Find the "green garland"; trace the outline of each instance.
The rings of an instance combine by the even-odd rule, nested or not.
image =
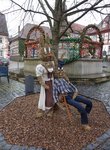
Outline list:
[[[71,42],[80,43],[81,39],[80,41],[80,38],[67,38],[63,39],[60,39],[61,44],[63,42],[68,42],[73,43]]]

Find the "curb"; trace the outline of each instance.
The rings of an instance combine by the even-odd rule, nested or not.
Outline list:
[[[103,134],[101,135],[103,136],[98,137],[95,142],[92,143],[88,145],[84,148],[81,150],[94,150],[98,148],[99,149],[97,150],[101,150],[99,148],[103,146],[101,145],[104,144],[109,138],[110,140],[110,129]],[[110,147],[109,146],[109,148],[110,148]]]
[[[0,133],[0,150],[49,150],[45,148],[43,148],[37,147],[37,148],[33,146],[28,147],[28,146],[12,145],[7,143],[2,133]]]

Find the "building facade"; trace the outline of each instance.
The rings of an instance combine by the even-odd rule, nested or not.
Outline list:
[[[23,28],[18,35],[10,39],[10,59],[13,60],[18,60],[18,61],[22,60],[22,59],[25,55],[25,50],[26,52],[25,46],[25,42],[27,38],[28,33],[30,30],[31,29],[36,25],[34,24],[27,23]],[[37,32],[33,32],[30,37],[30,39],[35,39],[39,37],[39,33]],[[42,26],[43,30],[51,36],[50,29],[48,27]]]
[[[108,15],[98,24],[97,25],[97,26],[99,29],[101,33],[103,40],[103,57],[108,57],[110,54],[110,15]],[[99,37],[96,31],[90,31],[92,40],[94,40],[98,41],[99,39]]]
[[[0,57],[8,58],[9,56],[9,47],[8,32],[7,25],[6,21],[5,16],[4,14],[0,13]]]
[[[110,55],[110,15],[109,15],[105,17],[98,26],[101,31],[101,32],[103,39],[104,44],[103,47],[103,54]]]

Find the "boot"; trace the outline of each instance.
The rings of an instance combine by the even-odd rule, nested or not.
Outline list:
[[[39,118],[43,116],[44,114],[44,112],[40,109],[38,109],[36,115],[37,118]]]
[[[61,110],[66,111],[66,106],[62,103],[58,102],[60,103],[57,103],[58,106]]]
[[[53,107],[54,112],[60,109],[59,108],[59,107],[57,103],[55,103]]]
[[[47,117],[53,117],[53,109],[51,109],[47,112],[46,116],[47,114]]]
[[[90,131],[91,129],[92,128],[88,125],[82,125],[83,129],[86,131]]]

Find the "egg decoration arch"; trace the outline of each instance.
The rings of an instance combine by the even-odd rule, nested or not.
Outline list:
[[[88,49],[89,53],[93,56],[91,57],[95,57],[95,55],[96,51],[100,51],[97,53],[99,53],[97,57],[100,59],[102,58],[102,52],[103,44],[103,40],[100,30],[96,25],[91,24],[87,26],[83,29],[83,30],[81,34],[80,39],[81,40],[80,43],[79,47],[80,53],[80,57],[83,57],[83,53],[85,52],[85,49]],[[98,41],[94,41],[87,35],[92,35],[92,33],[89,33],[88,30],[92,30],[90,29],[94,30],[94,34],[98,35],[99,40]]]
[[[25,43],[26,54],[25,55],[26,59],[28,57],[33,57],[33,58],[37,55],[34,53],[37,53],[39,48],[39,46],[42,42],[41,43],[41,38],[42,36],[42,41],[46,40],[45,39],[45,33],[43,29],[43,28],[38,25],[36,25],[30,29],[27,35],[27,37]],[[32,36],[35,38],[30,37],[33,35],[31,34],[35,34],[35,36]]]

